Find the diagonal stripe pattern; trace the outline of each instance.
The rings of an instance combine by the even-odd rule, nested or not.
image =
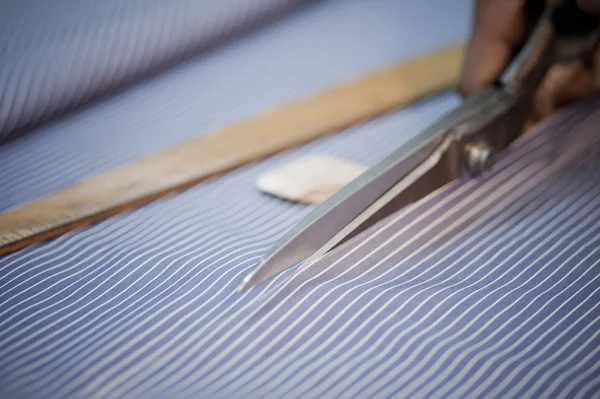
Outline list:
[[[151,332],[149,340],[169,348],[172,337],[185,338],[199,325],[206,330],[225,317],[246,314],[249,297],[263,298],[260,293],[265,287],[241,298],[234,288],[274,241],[309,211],[309,207],[274,200],[255,191],[254,182],[259,174],[291,158],[322,151],[369,165],[381,158],[386,151],[402,143],[407,138],[392,133],[398,128],[408,131],[416,131],[425,125],[427,117],[439,115],[456,102],[450,96],[414,108],[409,115],[402,112],[347,131],[199,186],[185,193],[81,231],[71,233],[45,244],[3,257],[0,261],[0,363],[1,397],[78,397],[82,387],[75,387],[73,378],[82,370],[83,362],[90,361],[89,373],[104,361],[103,355],[128,353],[131,334]],[[66,380],[56,381],[54,372],[59,364]],[[177,391],[166,389],[167,397]],[[371,133],[368,137],[363,134],[365,128]]]
[[[387,219],[291,279],[288,272],[240,296],[234,289],[270,246],[311,209],[258,194],[252,184],[261,173],[304,154],[327,153],[370,165],[457,103],[454,96],[443,96],[204,183],[182,194],[4,257],[0,258],[0,397],[5,398],[377,398],[400,397],[459,398],[591,398],[600,396],[599,163],[600,138],[593,129],[600,122],[599,99],[570,109],[548,123],[517,149],[506,155],[486,179],[460,181]],[[323,2],[313,9],[248,40],[241,46],[223,49],[114,98],[0,148],[0,208],[7,209],[103,170],[197,134],[268,107],[380,66],[458,34],[458,27],[445,23],[423,35],[409,23],[421,15],[443,17],[459,8],[456,3],[402,2],[347,0]],[[275,73],[263,73],[268,54],[286,49],[292,41],[300,51],[269,65]],[[242,65],[252,74],[228,85],[232,65]],[[338,43],[353,34],[362,56]],[[307,40],[310,32],[325,32],[317,43]],[[416,40],[401,44],[396,38],[405,35]]]
[[[285,17],[263,26],[260,30],[181,63],[112,96],[47,124],[0,146],[0,210],[3,211],[65,188],[82,180],[205,134],[213,132],[294,101],[307,97],[443,47],[462,42],[467,34],[471,0],[423,2],[419,0],[330,0],[312,2]],[[403,136],[414,134],[410,129],[388,131]],[[103,7],[104,2],[86,2],[86,7]],[[194,2],[198,4],[221,4],[218,0]],[[168,2],[175,10],[182,1]],[[417,112],[415,117],[430,117]],[[0,2],[0,8],[6,4],[19,2]],[[409,110],[403,118],[412,118]],[[408,36],[415,40],[398,40]],[[148,6],[156,3],[141,1]],[[223,8],[233,2],[223,2]],[[0,20],[6,16],[0,12]]]
[[[0,133],[0,142],[40,123],[132,83],[192,56],[200,54],[249,29],[263,25],[307,1],[299,0],[227,0],[211,1],[175,0],[129,1],[27,0],[0,3]]]
[[[593,127],[600,122],[597,99],[564,112],[502,158],[488,177],[458,181],[387,219],[291,278],[289,272],[240,296],[234,288],[271,242],[309,209],[270,199],[246,201],[223,195],[233,183],[239,186],[260,164],[206,184],[203,198],[187,193],[126,216],[3,259],[0,263],[0,376],[5,397],[173,397],[324,398],[335,397],[500,397],[595,397],[600,391],[600,213],[600,138]],[[205,207],[206,213],[178,213],[192,204]],[[161,206],[160,215],[151,208]]]

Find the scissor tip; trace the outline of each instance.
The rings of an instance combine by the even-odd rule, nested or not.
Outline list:
[[[252,272],[245,276],[244,280],[238,285],[237,290],[240,294],[247,290],[253,286],[257,284],[257,275],[256,270],[252,271]]]
[[[237,288],[237,292],[241,293],[263,282],[276,273],[272,269],[272,259],[266,258],[259,263],[254,270],[253,270],[248,274]]]
[[[248,287],[247,283],[245,281],[238,285],[238,286],[236,290],[239,293],[243,293]]]
[[[237,289],[236,289],[238,293],[242,293],[248,289],[250,287],[248,283],[248,279],[246,277],[243,282],[238,285]]]

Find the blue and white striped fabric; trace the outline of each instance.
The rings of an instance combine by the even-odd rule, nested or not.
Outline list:
[[[598,175],[600,145],[592,130],[599,122],[598,100],[565,113],[500,162],[486,180],[464,180],[443,189],[413,207],[392,216],[291,279],[288,272],[240,296],[234,289],[270,246],[311,209],[259,194],[254,187],[255,179],[266,170],[308,153],[327,153],[371,165],[458,102],[451,93],[351,129],[205,183],[176,196],[0,258],[0,398],[154,398],[503,397],[600,397],[598,232],[600,228]],[[260,31],[0,148],[0,209],[9,209],[81,179],[284,102],[432,48],[462,39],[468,27],[470,1],[450,2],[348,0],[320,2]],[[297,50],[284,57],[272,57],[291,47]],[[232,73],[244,64],[245,74]]]
[[[222,0],[214,1],[174,0],[83,1],[79,0],[21,0],[0,2],[0,123],[0,142],[38,124],[108,93],[168,67],[181,60],[201,53],[236,35],[264,24],[309,0]]]
[[[479,181],[465,179],[392,216],[273,290],[243,322],[233,316],[226,328],[230,334],[205,347],[202,353],[211,361],[196,362],[209,389],[234,394],[238,388],[244,397],[300,397],[571,398],[600,397],[600,135],[595,127],[600,123],[600,100],[567,113],[499,162],[494,173]]]
[[[247,178],[265,167],[261,164],[205,185],[202,197],[194,190],[119,218],[2,259],[0,343],[3,397],[222,397],[226,398],[333,397],[516,397],[583,398],[600,396],[600,214],[600,138],[594,128],[600,121],[599,101],[568,111],[499,162],[492,174],[484,179],[459,181],[387,219],[290,279],[289,272],[240,296],[234,289],[271,242],[283,233],[307,209],[264,197],[258,199]],[[349,131],[346,139],[360,139],[356,131]],[[233,185],[241,196],[227,195]],[[190,205],[203,211],[187,214]]]
[[[241,38],[202,56],[180,64],[117,95],[39,128],[0,147],[0,211],[22,204],[66,187],[78,181],[192,138],[212,131],[297,99],[411,58],[434,49],[464,40],[468,32],[471,0],[424,2],[420,0],[330,0],[317,2],[252,34]],[[402,119],[430,120],[430,115],[403,113]],[[399,131],[394,128],[387,133],[401,136],[399,140],[416,132],[412,130]]]
[[[292,158],[310,153],[326,153],[345,157],[369,165],[406,139],[394,133],[395,129],[416,130],[425,126],[425,117],[445,112],[453,97],[424,105],[407,113],[400,113],[348,131],[201,185],[184,193],[80,231],[69,233],[49,243],[35,246],[0,259],[0,392],[9,397],[94,397],[106,397],[115,377],[124,376],[120,366],[133,371],[132,365],[147,370],[147,362],[155,365],[154,349],[162,348],[170,353],[182,355],[194,353],[194,359],[204,358],[201,353],[188,347],[200,344],[196,333],[211,332],[222,334],[225,320],[247,316],[247,305],[268,287],[262,287],[241,298],[234,289],[274,242],[310,211],[309,207],[282,202],[257,192],[253,183],[261,173]],[[160,397],[182,397],[179,388],[160,387],[150,391]],[[164,377],[183,370],[188,360],[181,363],[170,361],[162,367]],[[120,392],[111,392],[116,397],[147,397],[148,393]],[[214,397],[206,392],[196,397]],[[142,348],[140,344],[149,344],[153,349]],[[175,344],[182,344],[180,353]]]

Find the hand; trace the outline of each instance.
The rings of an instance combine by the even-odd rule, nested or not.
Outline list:
[[[496,80],[509,61],[513,47],[522,42],[525,28],[525,0],[476,0],[475,17],[471,38],[467,51],[466,61],[459,87],[462,94],[466,96],[473,94]],[[555,65],[550,68],[536,95],[532,118],[534,120],[540,120],[552,113],[557,109],[575,100],[589,96],[600,91],[600,52],[596,51],[592,64],[587,66],[580,60],[562,65]],[[578,0],[578,5],[587,13],[600,17],[600,0]]]

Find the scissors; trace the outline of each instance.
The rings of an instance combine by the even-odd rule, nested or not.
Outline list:
[[[397,210],[420,199],[451,181],[466,175],[477,176],[492,168],[496,154],[508,147],[521,135],[532,106],[534,94],[552,64],[589,56],[596,43],[598,21],[580,10],[574,1],[546,1],[525,43],[505,69],[496,83],[466,99],[458,106],[403,145],[378,164],[365,172],[340,190],[319,206],[280,240],[238,287],[240,293],[303,261],[307,265]]]

